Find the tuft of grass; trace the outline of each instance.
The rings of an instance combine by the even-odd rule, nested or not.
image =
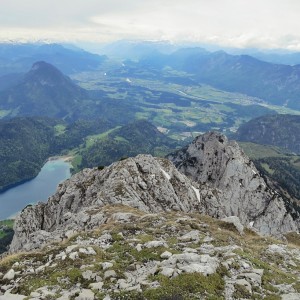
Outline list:
[[[296,292],[300,293],[300,282],[295,282],[297,283],[293,284],[293,288],[294,288]]]
[[[136,238],[140,240],[141,242],[141,243],[145,244],[144,243],[154,240],[153,236],[146,234],[140,234],[139,236],[138,234]]]
[[[202,299],[205,295],[206,299],[224,299],[224,290],[225,284],[223,279],[221,275],[217,273],[211,275],[205,276],[203,274],[195,273],[190,274],[186,273],[177,276],[177,277],[170,279],[164,276],[160,275],[155,276],[159,282],[161,286],[155,289],[149,289],[142,293],[146,299],[152,300],[171,299],[180,299],[184,300],[195,299]]]
[[[287,233],[285,236],[288,242],[288,243],[298,246],[300,246],[300,235],[295,232],[289,232],[291,233]]]
[[[0,272],[4,273],[5,274],[11,267],[14,263],[20,261],[20,259],[24,254],[20,253],[16,253],[16,254],[9,255],[1,259],[0,264]]]
[[[69,288],[73,286],[78,283],[84,284],[85,282],[81,274],[80,268],[68,268],[70,269],[57,271],[55,272],[47,271],[39,275],[35,274],[32,275],[27,278],[26,282],[20,284],[14,292],[16,293],[20,293],[24,295],[30,295],[31,292],[39,288],[46,286],[55,286],[59,285],[62,288]],[[82,286],[88,286],[89,282]]]
[[[281,296],[277,295],[267,295],[262,299],[267,300],[281,300],[282,299]]]
[[[251,294],[247,289],[247,288],[241,285],[237,284],[234,285],[235,290],[233,294],[233,298],[236,299],[249,299],[251,298]]]
[[[219,224],[219,226],[223,229],[234,232],[234,233],[239,234],[238,230],[237,229],[234,224],[227,222],[220,221]]]

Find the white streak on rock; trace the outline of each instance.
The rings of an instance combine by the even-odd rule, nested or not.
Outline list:
[[[201,201],[200,194],[200,193],[199,189],[196,189],[196,188],[192,186],[193,190],[194,190],[196,195],[199,202]]]
[[[161,168],[161,170],[165,177],[169,180],[171,179],[171,176],[165,171]]]

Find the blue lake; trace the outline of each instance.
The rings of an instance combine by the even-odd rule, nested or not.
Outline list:
[[[70,164],[62,160],[53,160],[47,162],[43,167],[37,177],[29,181],[12,188],[0,194],[0,220],[9,218],[14,216],[18,212],[22,210],[26,205],[36,203],[40,201],[44,202],[55,192],[57,187],[60,182],[70,177]]]

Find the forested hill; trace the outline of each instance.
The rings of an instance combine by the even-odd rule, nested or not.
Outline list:
[[[70,125],[65,124],[63,121],[46,118],[27,118],[26,117],[0,121],[0,166],[1,170],[0,177],[0,191],[10,186],[32,178],[38,174],[46,159],[50,156],[59,154],[64,150],[72,149],[82,143],[84,137],[89,134],[98,133],[105,131],[110,127],[110,123],[102,120],[92,121],[79,121]]]
[[[101,165],[106,165],[127,156],[134,156],[140,153],[147,153],[162,156],[173,150],[178,146],[178,142],[167,137],[158,131],[155,126],[146,121],[137,121],[129,125],[113,127],[115,126],[108,121],[101,119],[86,121],[88,120],[79,120],[72,124],[68,124],[61,120],[45,118],[38,118],[25,117],[0,121],[0,167],[2,171],[0,174],[0,191],[26,180],[30,179],[36,176],[48,157],[63,154],[70,154],[81,162],[76,164],[76,170],[88,167],[95,167]]]
[[[270,186],[278,191],[287,202],[289,206],[294,205],[294,209],[300,212],[300,192],[299,188],[300,184],[300,156],[289,153],[277,147],[268,145],[263,145],[247,142],[239,142],[239,144],[254,163],[260,174],[266,178]]]
[[[0,121],[0,167],[1,171],[0,176],[0,190],[10,185],[27,180],[37,175],[46,158],[48,157],[50,150],[50,142],[53,138],[54,132],[55,121],[49,119],[35,118],[18,118],[5,121]]]
[[[155,156],[163,156],[174,150],[180,143],[159,132],[155,126],[147,121],[143,120],[139,120],[122,127],[118,127],[97,139],[85,148],[81,153],[82,157],[81,168],[108,165],[121,158],[135,156],[142,153],[147,154],[151,154]]]
[[[300,154],[300,116],[294,115],[287,115],[278,114],[276,115],[269,115],[260,117],[253,119],[246,123],[240,126],[234,138],[240,141],[251,142],[276,146],[280,147],[287,150],[295,153]]]

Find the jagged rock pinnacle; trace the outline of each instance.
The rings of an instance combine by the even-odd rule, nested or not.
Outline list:
[[[179,171],[200,184],[201,196],[201,202],[206,209],[206,213],[215,217],[238,216],[243,224],[253,226],[261,233],[267,235],[276,235],[283,232],[296,231],[297,227],[290,214],[287,213],[283,200],[276,192],[270,189],[253,164],[235,141],[229,141],[226,136],[216,132],[209,132],[205,134],[198,136],[191,144],[176,152],[167,156],[175,165]]]

